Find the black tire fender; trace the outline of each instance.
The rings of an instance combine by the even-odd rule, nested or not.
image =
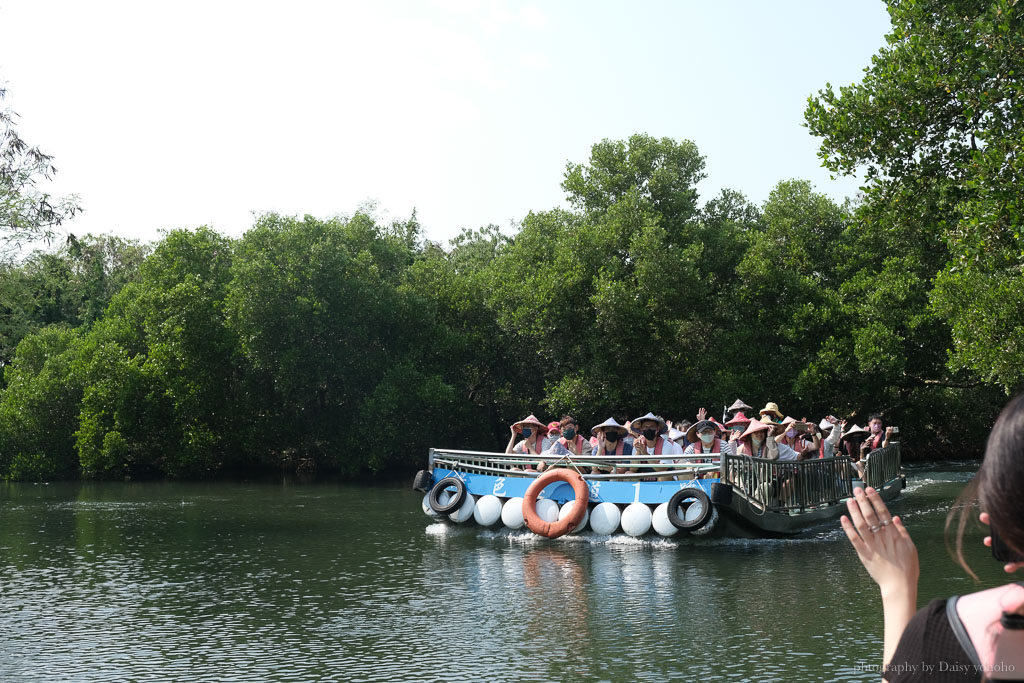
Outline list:
[[[689,487],[678,490],[669,500],[667,512],[670,522],[680,530],[691,532],[704,526],[712,515],[712,504],[710,498],[701,488]],[[685,505],[689,506],[698,501],[702,504],[702,511],[698,518],[691,520],[686,520],[678,514],[678,509],[686,499],[694,499]]]
[[[429,491],[433,482],[433,476],[431,472],[427,470],[419,470],[414,478],[413,485],[413,490],[425,492]]]
[[[440,515],[446,515],[458,509],[464,501],[466,496],[466,488],[464,483],[459,479],[455,477],[446,477],[437,483],[431,490],[429,496],[428,503],[432,510]],[[455,493],[449,500],[447,504],[441,505],[439,499],[442,492],[453,486],[455,487]]]

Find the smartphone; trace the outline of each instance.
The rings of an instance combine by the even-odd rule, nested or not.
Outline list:
[[[995,529],[990,529],[990,534],[992,541],[992,557],[998,561],[1006,563],[1011,563],[1024,562],[1024,556],[1018,553],[1008,546],[998,535]]]

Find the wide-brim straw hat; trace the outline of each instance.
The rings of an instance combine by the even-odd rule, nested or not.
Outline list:
[[[664,419],[650,412],[645,415],[631,420],[631,426],[635,429],[639,430],[638,423],[650,420],[655,421],[659,424],[658,433],[661,434],[668,430],[667,425]]]
[[[768,413],[775,415],[779,420],[783,419],[784,415],[779,409],[778,405],[773,402],[769,402],[765,404],[765,408],[761,410],[759,414],[762,416]]]
[[[746,404],[740,399],[737,398],[735,402],[728,408],[727,407],[727,412],[746,410],[747,411],[752,411],[755,409],[753,407]]]
[[[869,434],[870,432],[866,429],[854,424],[851,428],[846,431],[840,438],[841,441],[846,439],[851,436],[858,434]]]
[[[517,426],[521,428],[524,425],[532,425],[538,427],[541,431],[541,433],[547,433],[547,426],[539,420],[536,416],[531,414],[526,418],[514,423],[513,426]]]
[[[687,440],[692,443],[697,441],[698,437],[698,432],[709,427],[713,427],[716,431],[716,436],[720,438],[722,431],[721,426],[712,420],[701,420],[690,427],[686,433]]]
[[[806,422],[798,421],[791,417],[787,416],[780,424],[783,429],[787,430],[792,427],[799,432],[806,432],[809,426]]]
[[[734,417],[725,423],[726,427],[738,426],[747,425],[751,422],[751,418],[746,417],[743,412],[738,412]]]
[[[746,429],[741,436],[741,438],[745,438],[759,431],[771,431],[773,426],[762,422],[756,419],[752,419]]]
[[[626,434],[628,430],[624,425],[618,423],[615,419],[611,417],[599,424],[592,427],[592,432],[603,431],[610,429],[614,429],[621,432],[622,434]]]

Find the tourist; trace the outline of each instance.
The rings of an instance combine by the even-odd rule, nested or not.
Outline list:
[[[864,463],[861,446],[870,432],[867,430],[855,424],[840,436],[840,449],[842,453],[850,457],[851,462],[856,470],[855,477],[861,479],[864,477]]]
[[[633,454],[633,447],[627,442],[625,437],[628,433],[626,426],[619,423],[612,416],[600,424],[591,428],[598,441],[592,455],[605,456],[627,456]],[[618,474],[626,472],[626,468],[614,468],[611,463],[603,463],[591,467],[591,474],[609,473]]]
[[[524,419],[512,424],[510,428],[512,433],[505,452],[509,454],[538,455],[542,454],[543,437],[547,429],[546,425],[538,420],[533,414]],[[539,461],[537,471],[543,471],[546,467],[545,461]],[[533,467],[527,466],[525,471],[533,471]],[[522,436],[521,440],[516,441],[518,436]],[[513,467],[512,470],[518,470],[518,467]]]
[[[560,437],[552,441],[551,446],[543,453],[547,455],[570,456],[589,455],[592,449],[590,442],[578,433],[578,425],[576,419],[566,414],[560,421],[556,423]]]
[[[686,437],[690,443],[684,451],[684,455],[708,453],[725,453],[731,455],[735,454],[734,444],[722,439],[724,431],[720,426],[712,420],[703,420],[691,426]]]
[[[861,454],[865,455],[873,451],[888,446],[891,433],[891,427],[883,430],[882,416],[876,413],[869,416],[869,423],[868,427],[870,436],[867,437],[861,445]]]
[[[778,424],[784,417],[777,404],[773,402],[767,402],[765,408],[760,411],[760,422],[767,423]]]
[[[682,441],[677,443],[684,449],[689,445],[689,441],[686,439],[685,435],[693,424],[691,420],[685,419],[676,424],[676,429],[684,434]]]
[[[732,443],[738,442],[742,435],[749,425],[751,421],[742,411],[736,413],[732,418],[725,423],[725,427],[729,430],[728,440]]]
[[[771,437],[773,432],[778,430],[778,426],[770,423],[764,423],[758,420],[751,420],[747,428],[741,436],[737,448],[739,454],[771,460],[790,461],[798,461],[798,453],[784,443],[780,443]]]
[[[901,518],[892,516],[875,488],[856,488],[848,504],[849,517],[841,517],[841,525],[864,567],[880,589],[884,618],[882,679],[893,681],[922,681],[942,670],[944,680],[1019,679],[1021,671],[1008,669],[1006,654],[1020,658],[1019,636],[1011,640],[1019,631],[1006,632],[1002,620],[1024,618],[1024,585],[1011,583],[963,596],[933,600],[917,611],[917,587],[920,570],[917,550]],[[946,522],[947,530],[957,527],[954,541],[958,562],[977,579],[962,557],[963,534],[976,500],[981,510],[980,521],[990,526],[993,534],[983,540],[990,547],[996,534],[1017,559],[1024,554],[1024,395],[1018,395],[1004,408],[991,431],[980,470],[952,507]],[[1010,573],[1024,568],[1024,563],[1003,556],[1004,570]]]
[[[781,424],[783,432],[775,437],[777,442],[785,444],[798,453],[802,454],[810,450],[816,456],[820,445],[818,439],[808,432],[811,426],[805,421],[797,421],[791,417],[786,417]]]
[[[726,430],[713,420],[702,420],[691,426],[686,439],[691,442],[684,451],[684,455],[718,454],[718,458],[704,458],[702,464],[718,463],[721,468],[721,454],[735,455],[735,444],[722,438]],[[714,473],[705,472],[704,477]]]
[[[542,452],[547,451],[557,440],[561,435],[559,421],[553,421],[547,424],[547,433],[543,440],[542,447]]]
[[[650,412],[645,415],[632,421],[633,429],[640,435],[635,438],[633,446],[635,454],[642,455],[667,456],[682,455],[682,447],[666,437],[667,425],[662,418]],[[674,464],[674,459],[663,457],[658,460],[662,464]]]
[[[820,432],[825,437],[821,442],[819,450],[820,457],[825,458],[835,457],[837,454],[837,447],[842,429],[845,425],[845,422],[841,422],[835,417],[830,415],[822,419],[818,426]]]
[[[754,409],[753,407],[748,405],[741,400],[737,398],[732,405],[725,409],[724,421],[727,423],[735,417],[738,413],[747,412],[752,413]]]

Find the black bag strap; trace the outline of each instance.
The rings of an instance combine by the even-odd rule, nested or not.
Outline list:
[[[979,672],[982,666],[976,650],[963,624],[956,611],[956,606],[959,596],[951,596],[946,603],[946,615],[950,626],[959,643],[973,664]]]

